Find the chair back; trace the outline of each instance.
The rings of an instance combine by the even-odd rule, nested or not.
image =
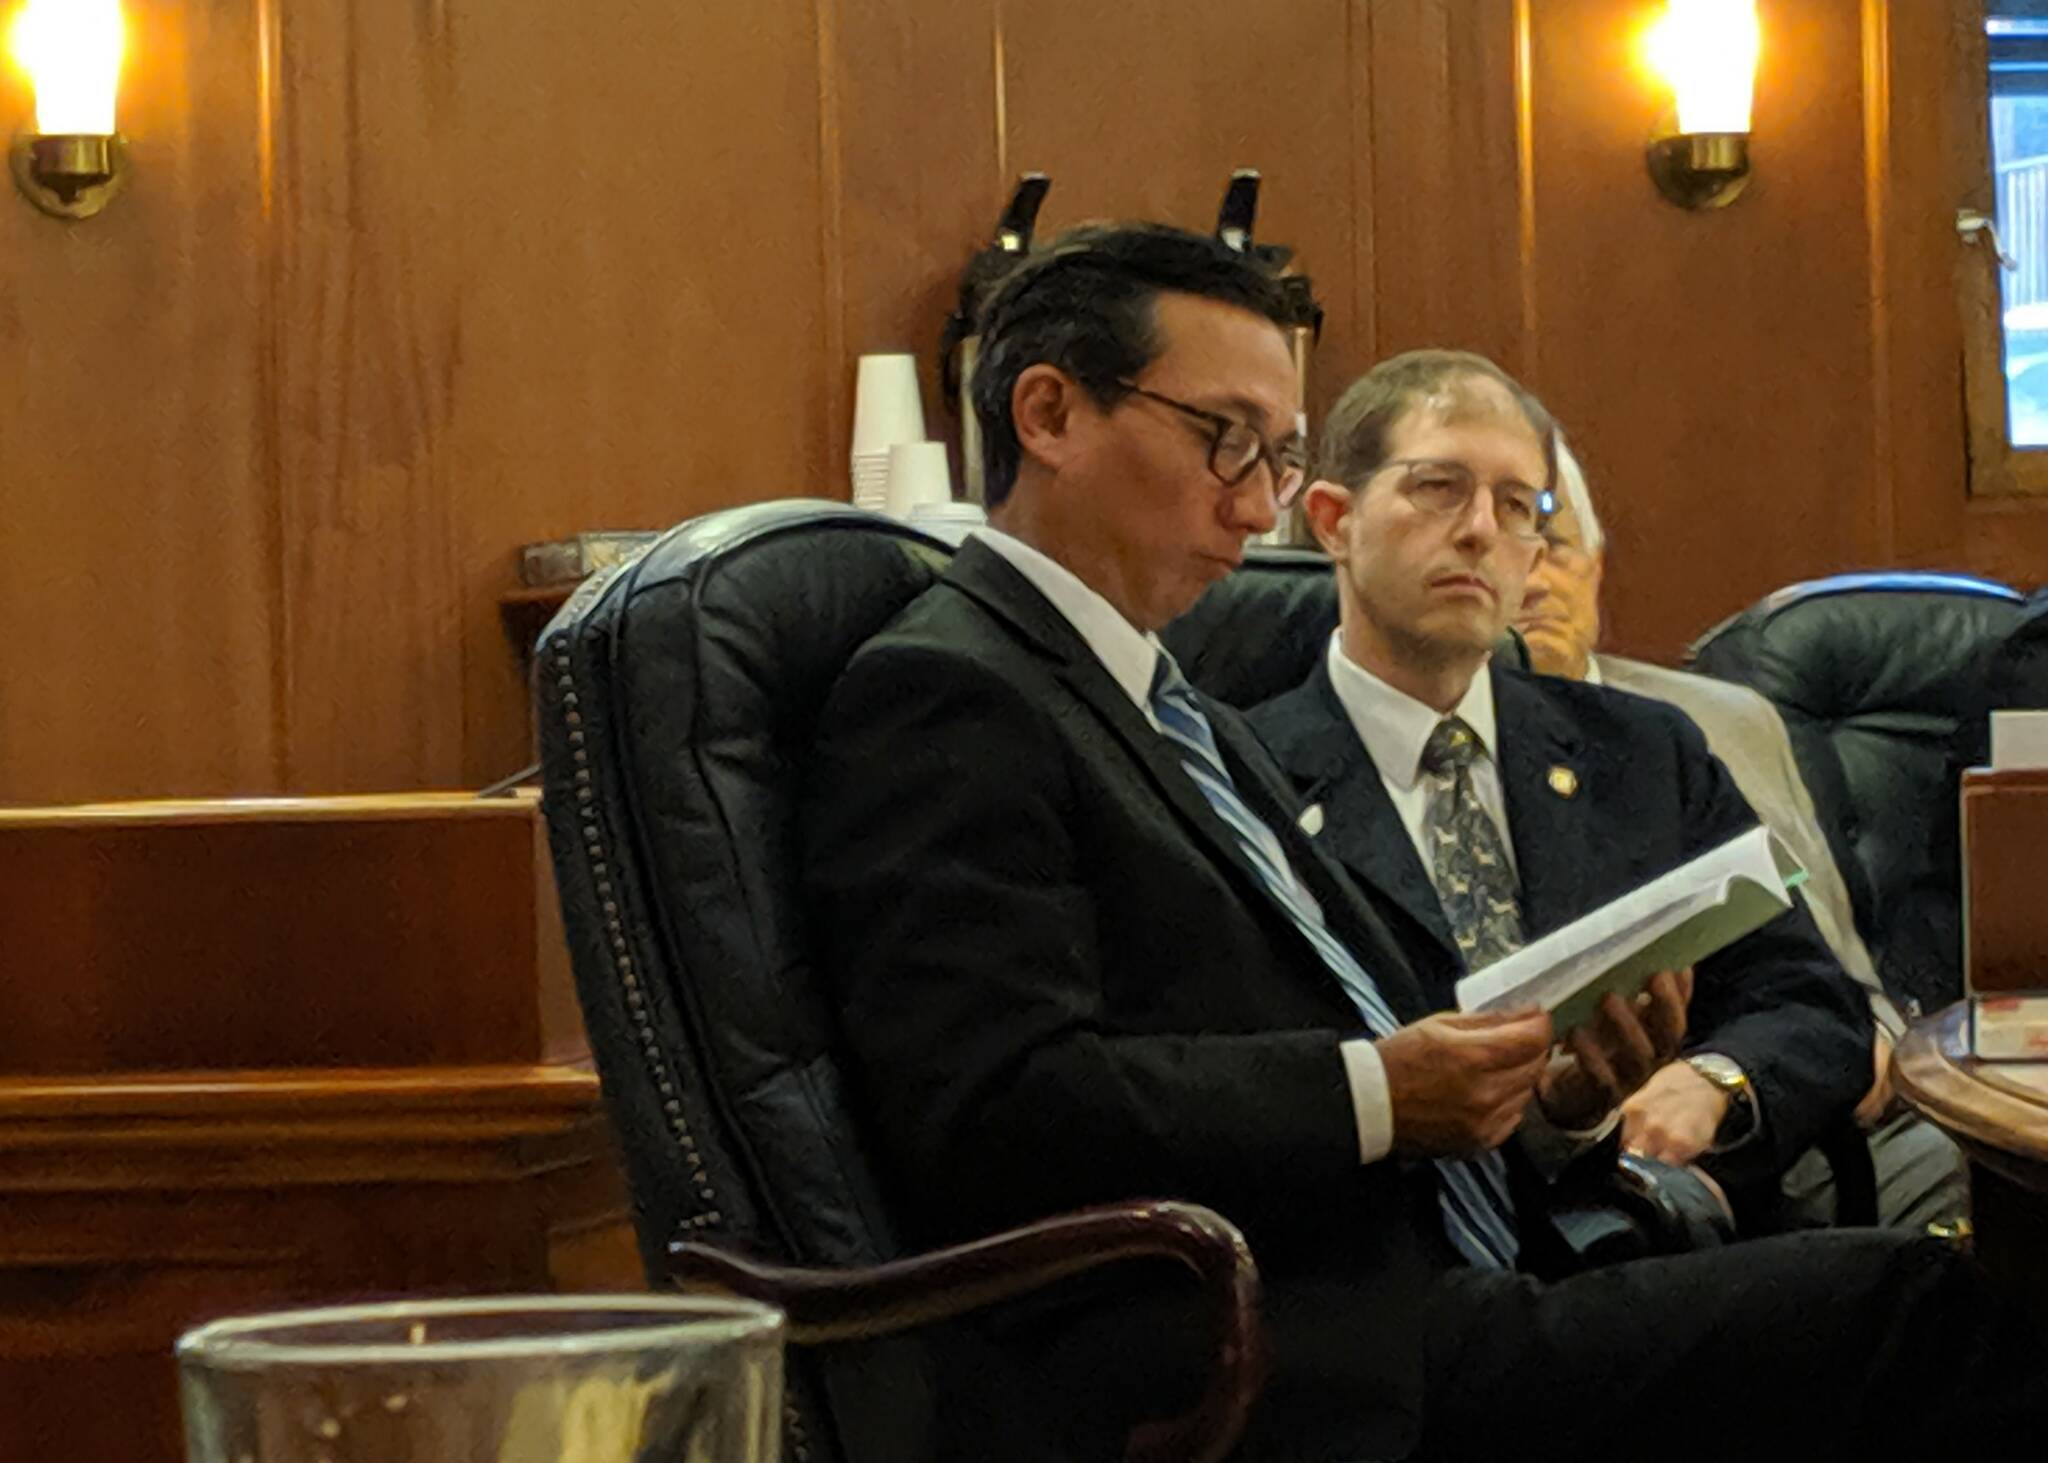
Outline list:
[[[1238,571],[1211,586],[1188,612],[1162,632],[1161,639],[1195,687],[1229,705],[1246,710],[1300,685],[1317,666],[1339,621],[1339,608],[1331,560],[1319,550],[1253,548]],[[1516,632],[1508,630],[1494,652],[1501,663],[1526,670],[1527,649]]]
[[[1961,768],[1980,755],[1994,658],[2023,615],[2023,596],[2006,585],[1962,575],[1898,572],[1845,575],[1789,586],[1706,632],[1690,649],[1694,670],[1755,688],[1779,709],[1823,828],[1850,892],[1856,920],[1888,991],[1903,1007],[1932,1010],[1960,997],[1961,963],[1958,792]]]
[[[800,894],[796,820],[799,770],[827,692],[854,651],[935,580],[950,556],[945,546],[889,519],[820,501],[794,500],[716,512],[674,528],[644,554],[580,589],[544,633],[535,660],[544,803],[581,1006],[631,1186],[643,1262],[659,1278],[670,1242],[699,1239],[781,1262],[858,1267],[894,1257],[898,1250],[849,1095],[833,1011],[812,958]],[[930,1379],[916,1341],[901,1339],[792,1357],[788,1452],[795,1463],[916,1457],[923,1450]]]

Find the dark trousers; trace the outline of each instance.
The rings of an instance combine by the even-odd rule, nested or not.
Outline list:
[[[1626,1264],[1551,1284],[1464,1269],[1447,1275],[1434,1287],[1427,1326],[1423,1438],[1416,1457],[1435,1463],[1512,1458],[1518,1463],[1738,1457],[2002,1457],[2016,1441],[2048,1438],[2048,1357],[2038,1343],[2047,1319],[2016,1314],[1978,1264],[1945,1243],[1883,1230],[1784,1235],[1698,1254]]]

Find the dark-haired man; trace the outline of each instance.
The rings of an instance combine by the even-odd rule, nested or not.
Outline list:
[[[1168,1194],[1211,1204],[1244,1227],[1263,1268],[1272,1375],[1241,1456],[1254,1459],[1557,1457],[1687,1456],[1703,1430],[1670,1431],[1673,1409],[1711,1406],[1713,1443],[1741,1448],[1789,1436],[1757,1421],[1763,1409],[1858,1417],[1908,1368],[1924,1391],[1985,1351],[1977,1274],[1947,1250],[1899,1248],[1883,1236],[1759,1243],[1730,1265],[1719,1255],[1651,1262],[1549,1287],[1515,1272],[1535,1221],[1513,1191],[1502,1150],[1552,1063],[1547,1017],[1432,1014],[1425,983],[1380,915],[1295,826],[1300,805],[1240,720],[1190,690],[1152,635],[1226,572],[1301,486],[1300,408],[1275,283],[1214,241],[1156,227],[1091,231],[1026,264],[986,305],[976,389],[994,531],[966,544],[941,582],[857,653],[823,708],[802,821],[809,906],[895,1211],[916,1242],[948,1241],[1091,1202]],[[1124,1424],[1183,1405],[1205,1349],[1186,1284],[1147,1271],[1077,1307],[992,1328],[1029,1377],[997,1428],[953,1441],[959,1456],[998,1457],[1051,1430],[1046,1457],[1117,1457]]]

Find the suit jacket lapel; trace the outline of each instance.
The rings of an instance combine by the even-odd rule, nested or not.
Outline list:
[[[1524,930],[1530,940],[1555,929],[1585,912],[1584,874],[1588,860],[1569,854],[1582,841],[1586,830],[1584,783],[1588,774],[1583,744],[1572,722],[1554,710],[1522,674],[1493,670],[1499,763],[1510,831],[1515,848]]]
[[[1279,907],[1234,834],[1218,817],[1181,765],[1181,753],[1142,714],[1074,627],[1003,556],[971,539],[956,556],[945,578],[1001,617],[1054,663],[1055,673],[1116,735],[1165,799],[1219,862],[1234,870],[1258,898]]]
[[[1211,718],[1232,779],[1249,807],[1272,828],[1296,873],[1322,907],[1326,923],[1376,985],[1392,1011],[1404,1022],[1418,1019],[1433,1008],[1423,982],[1371,906],[1347,880],[1342,867],[1296,821],[1301,802],[1282,778],[1274,778],[1270,753],[1251,735],[1236,712],[1212,704]]]
[[[1388,898],[1440,945],[1454,969],[1460,958],[1434,887],[1380,777],[1330,681],[1326,664],[1321,662],[1303,687],[1274,703],[1262,725],[1272,728],[1275,753],[1297,786],[1305,803],[1322,805],[1324,816],[1319,845],[1355,877]]]

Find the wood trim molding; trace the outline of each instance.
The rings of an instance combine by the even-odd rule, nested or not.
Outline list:
[[[517,1181],[610,1155],[595,1073],[565,1066],[185,1072],[145,1076],[0,1080],[0,1192],[295,1187],[393,1181]]]

